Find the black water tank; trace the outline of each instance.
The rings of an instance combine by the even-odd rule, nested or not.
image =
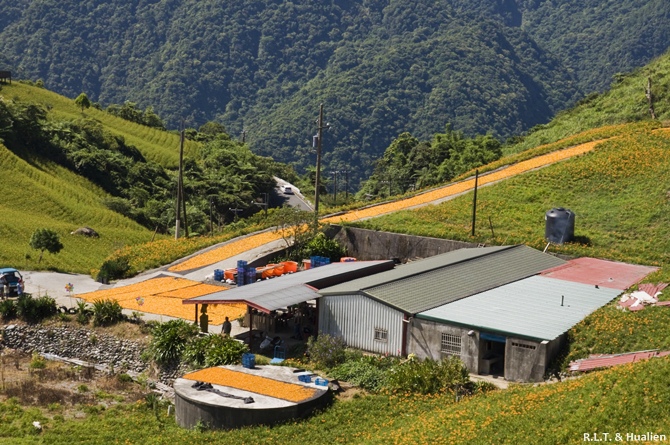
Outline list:
[[[552,209],[546,212],[545,217],[546,224],[545,231],[545,238],[550,242],[557,244],[562,244],[571,241],[574,237],[574,232],[575,216],[573,212],[568,209],[561,208]]]

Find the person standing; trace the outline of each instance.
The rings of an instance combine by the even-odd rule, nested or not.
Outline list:
[[[231,333],[232,325],[230,321],[229,322],[229,317],[225,317],[225,320],[222,326],[222,334],[229,337]]]

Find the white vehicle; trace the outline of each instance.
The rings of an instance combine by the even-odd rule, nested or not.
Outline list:
[[[293,194],[293,191],[291,187],[292,186],[284,185],[280,187],[282,188],[281,189],[284,194]]]

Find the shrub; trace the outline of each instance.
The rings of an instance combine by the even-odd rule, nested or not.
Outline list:
[[[187,345],[194,337],[198,335],[199,330],[197,326],[182,320],[172,320],[164,323],[158,323],[151,326],[152,339],[148,351],[149,357],[160,364],[165,364],[180,359]]]
[[[17,307],[14,301],[8,299],[0,301],[0,316],[3,320],[7,321],[13,319],[17,317]]]
[[[87,303],[82,300],[77,301],[77,315],[76,319],[80,324],[84,325],[88,324],[91,313],[87,307]]]
[[[320,333],[317,338],[311,336],[308,340],[308,347],[307,352],[312,363],[319,368],[331,368],[345,361],[345,349],[346,345],[343,338],[338,336],[332,336],[328,334]]]
[[[191,364],[201,367],[203,366],[207,367],[232,364],[239,363],[243,354],[248,351],[247,346],[229,337],[225,337],[217,335],[208,335],[210,336],[197,337],[189,341],[183,353],[183,360]]]
[[[471,386],[467,370],[458,357],[449,357],[440,361],[411,359],[389,370],[386,380],[386,386],[389,390],[406,391],[424,394],[430,394],[448,391],[461,392],[465,391]]]
[[[56,314],[58,310],[54,299],[46,295],[38,298],[33,298],[29,293],[23,293],[16,301],[17,314],[18,318],[28,323],[34,324]]]
[[[103,299],[93,301],[93,322],[95,326],[107,326],[115,324],[123,320],[122,308],[116,300]]]
[[[128,257],[119,257],[104,261],[96,277],[96,281],[103,283],[107,283],[111,280],[125,278],[129,275],[131,268]]]
[[[39,353],[35,352],[33,352],[29,366],[30,369],[42,369],[46,368],[46,362],[45,358],[40,355]]]
[[[349,360],[337,366],[330,371],[329,375],[333,378],[345,381],[370,391],[377,392],[385,386],[386,372],[384,368],[379,366],[378,359],[374,357],[360,357],[360,358]]]

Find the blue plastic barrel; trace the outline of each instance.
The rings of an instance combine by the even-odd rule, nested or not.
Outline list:
[[[224,271],[220,269],[215,269],[214,272],[214,280],[217,281],[222,281],[224,276]]]

